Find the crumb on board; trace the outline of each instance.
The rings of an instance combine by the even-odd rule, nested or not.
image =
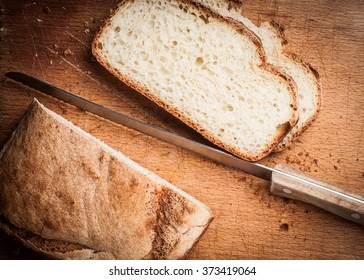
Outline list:
[[[288,231],[289,227],[290,226],[286,223],[282,223],[280,226],[280,230],[284,231]]]
[[[68,47],[64,52],[64,56],[72,56],[74,54]]]
[[[43,11],[45,14],[50,14],[51,12],[51,11],[49,7],[45,7],[44,6]]]

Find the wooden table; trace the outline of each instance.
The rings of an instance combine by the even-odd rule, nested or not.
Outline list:
[[[193,153],[163,142],[81,111],[10,81],[2,76],[8,71],[21,71],[39,78],[73,93],[149,123],[196,140],[201,140],[200,136],[150,101],[117,80],[95,61],[91,53],[90,44],[96,31],[102,22],[117,5],[118,0],[70,1],[21,1],[3,0],[1,9],[1,51],[0,139],[0,147],[5,143],[21,118],[34,96],[47,106],[105,142],[200,200],[212,209],[215,219],[190,255],[190,259],[364,259],[364,228],[308,204],[270,195],[268,191],[268,183],[239,171],[216,164]],[[322,1],[318,0],[298,1],[262,1],[246,0],[243,4],[246,14],[257,24],[273,18],[285,26],[289,50],[293,51],[317,68],[322,76],[323,90],[323,106],[317,121],[287,150],[267,157],[261,162],[270,166],[279,163],[287,163],[294,167],[343,185],[349,190],[364,194],[364,1]],[[1,233],[0,238],[0,259],[28,259],[41,258]]]

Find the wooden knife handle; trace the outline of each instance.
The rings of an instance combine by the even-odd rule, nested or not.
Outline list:
[[[349,220],[364,225],[364,198],[362,194],[355,194],[349,193],[344,188],[302,172],[285,165],[277,165],[275,168],[278,172],[273,172],[270,189],[273,194],[306,202],[317,206]],[[278,171],[282,171],[286,174],[284,174]]]

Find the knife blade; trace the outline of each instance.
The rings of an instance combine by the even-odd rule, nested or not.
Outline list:
[[[99,116],[171,144],[184,148],[216,162],[242,171],[270,182],[270,191],[274,194],[284,197],[300,200],[317,206],[342,217],[360,224],[364,225],[364,196],[361,194],[356,194],[350,193],[343,187],[299,171],[285,165],[278,165],[273,168],[259,163],[246,161],[222,150],[197,142],[135,119],[70,93],[31,76],[18,72],[9,72],[4,75],[15,81],[23,84],[31,88]]]

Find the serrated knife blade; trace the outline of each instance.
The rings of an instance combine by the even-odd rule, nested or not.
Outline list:
[[[101,117],[174,145],[187,149],[216,162],[242,171],[270,182],[270,191],[275,194],[281,196],[304,201],[315,205],[340,216],[360,224],[364,224],[364,198],[363,194],[356,194],[350,193],[343,187],[309,175],[285,165],[278,165],[274,168],[269,167],[259,163],[246,161],[224,151],[186,138],[140,121],[70,93],[38,79],[19,72],[9,72],[4,75],[13,80],[21,83],[29,87]]]

